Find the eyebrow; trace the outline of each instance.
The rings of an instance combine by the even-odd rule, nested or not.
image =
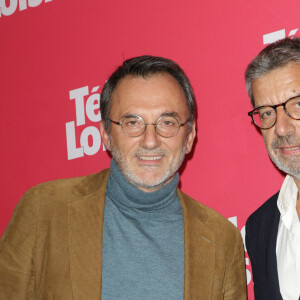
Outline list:
[[[135,117],[141,117],[137,114],[125,113],[127,114],[122,115],[121,119],[122,118]]]
[[[300,94],[299,93],[294,96],[288,99],[289,100],[293,98],[295,98],[300,97]]]
[[[289,98],[283,102],[281,103],[279,103],[279,105],[284,103],[290,100],[295,98],[300,97],[300,94],[296,94],[296,95]],[[255,109],[266,107],[273,107],[277,105],[261,105],[254,108]]]
[[[167,116],[179,118],[179,116],[177,112],[166,112],[164,113],[163,113],[159,116]]]
[[[163,112],[165,113],[161,113],[159,117],[165,116],[176,117],[174,118],[179,118],[179,114],[176,112]],[[135,117],[141,117],[140,115],[136,114],[127,113],[121,116],[123,117],[120,118]]]

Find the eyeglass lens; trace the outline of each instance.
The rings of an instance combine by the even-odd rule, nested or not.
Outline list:
[[[175,117],[169,116],[163,116],[158,119],[157,123],[153,124],[151,123],[151,125],[154,125],[156,129],[157,133],[164,137],[171,137],[177,134],[180,127],[180,125],[178,121]],[[146,125],[150,125],[150,124],[145,124],[144,120],[141,117],[137,116],[129,116],[124,118],[123,118],[121,123],[122,129],[123,131],[126,135],[135,137],[140,135],[144,132],[145,128]]]
[[[275,109],[275,108],[268,106],[263,106],[254,110],[252,115],[254,121],[256,125],[263,129],[267,129],[271,127],[276,123],[277,113]],[[289,100],[284,104],[286,113],[292,118],[295,119],[300,119],[300,97],[296,97]]]

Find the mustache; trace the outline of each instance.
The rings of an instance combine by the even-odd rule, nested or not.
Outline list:
[[[280,136],[274,139],[271,145],[273,149],[275,149],[283,146],[290,145],[299,145],[300,143],[300,139],[295,137],[291,135],[286,135],[288,136]]]

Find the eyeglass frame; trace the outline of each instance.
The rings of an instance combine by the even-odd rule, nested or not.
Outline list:
[[[180,122],[175,116],[166,114],[161,115],[156,121],[155,123],[145,123],[144,119],[140,116],[135,114],[134,114],[127,116],[123,116],[119,122],[117,121],[115,121],[109,118],[108,120],[113,123],[121,126],[121,129],[124,134],[129,137],[138,137],[142,135],[146,131],[146,127],[149,125],[153,125],[157,134],[165,138],[169,138],[173,137],[177,135],[181,127],[182,127],[192,119],[190,118],[188,118],[185,122],[181,123]],[[173,136],[164,136],[157,131],[157,124],[163,117],[173,117],[178,123],[178,128],[176,134],[172,135]],[[121,121],[129,117],[136,117],[142,120],[144,124],[144,128],[140,135],[134,136],[127,134],[123,129],[123,125],[122,127],[123,121]]]
[[[300,116],[299,118],[295,118],[290,115],[290,114],[286,109],[286,105],[289,101],[294,99],[298,97],[300,97],[300,93],[299,95],[294,96],[288,99],[284,102],[279,104],[273,105],[265,105],[254,108],[252,111],[248,112],[248,116],[250,116],[251,117],[254,124],[259,128],[263,130],[269,129],[273,127],[276,124],[277,120],[277,107],[283,106],[283,108],[286,114],[287,115],[291,118],[295,120],[300,120]],[[253,115],[254,112],[259,109],[265,107],[269,107],[273,109],[274,109],[275,113],[276,113],[276,117],[274,122],[272,125],[272,126],[265,128],[260,127],[255,121]]]

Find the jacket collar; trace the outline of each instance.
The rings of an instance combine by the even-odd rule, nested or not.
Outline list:
[[[101,295],[102,245],[102,239],[105,196],[106,186],[109,174],[109,170],[105,170],[97,174],[88,176],[78,185],[74,187],[73,194],[73,199],[68,208],[69,222],[69,244],[70,266],[70,273],[73,296],[74,299],[100,299]]]

